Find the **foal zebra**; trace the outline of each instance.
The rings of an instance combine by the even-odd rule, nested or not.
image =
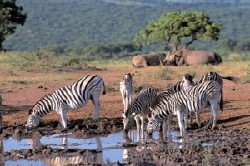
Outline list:
[[[133,74],[129,73],[127,73],[127,75],[126,73],[124,77],[120,82],[120,91],[122,96],[124,108],[124,111],[128,109],[128,107],[131,103],[132,101],[133,85],[133,78],[132,80]]]
[[[138,95],[133,101],[126,111],[122,114],[123,118],[124,131],[127,135],[128,132],[131,128],[133,124],[133,121],[135,118],[137,127],[138,135],[138,139],[139,141],[140,131],[142,132],[141,136],[143,136],[140,138],[144,139],[144,121],[149,111],[149,107],[150,107],[154,106],[157,95],[156,91],[154,89],[150,88],[146,88],[146,89],[141,90]],[[141,120],[141,129],[139,125],[139,124],[139,120]]]
[[[147,131],[150,135],[151,134],[163,120],[167,118],[173,114],[177,114],[178,122],[180,130],[180,135],[183,136],[187,133],[186,132],[184,121],[184,114],[186,114],[191,111],[198,112],[202,110],[208,103],[209,102],[211,107],[211,111],[213,116],[213,126],[211,127],[215,128],[217,123],[217,116],[218,106],[219,102],[223,102],[220,100],[221,94],[221,86],[218,82],[212,81],[207,81],[199,84],[185,91],[181,91],[174,93],[171,97],[166,100],[163,98],[161,99],[164,104],[164,105],[160,103],[155,106],[151,111],[151,117],[149,117],[149,122],[147,127]]]
[[[42,117],[52,111],[56,111],[60,116],[63,129],[67,129],[67,111],[71,109],[76,109],[84,106],[88,101],[90,99],[95,107],[95,113],[93,119],[97,120],[99,118],[100,106],[100,101],[99,99],[102,92],[103,96],[105,93],[105,87],[103,79],[99,76],[95,75],[88,75],[78,80],[72,84],[58,89],[52,93],[44,96],[43,98],[36,103],[30,111],[31,115],[28,118],[26,126],[29,130],[30,129],[37,127]]]

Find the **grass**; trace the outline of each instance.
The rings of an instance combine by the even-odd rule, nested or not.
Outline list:
[[[179,67],[175,66],[160,66],[141,68],[134,68],[131,63],[131,57],[122,58],[120,59],[92,61],[86,61],[83,57],[77,56],[54,56],[49,54],[43,53],[8,52],[6,53],[0,53],[0,67],[1,71],[0,73],[2,78],[0,81],[0,86],[5,86],[18,84],[22,84],[22,85],[40,82],[48,83],[49,82],[64,81],[69,79],[68,77],[60,74],[54,74],[64,68],[77,69],[125,69],[131,72],[137,72],[136,78],[136,82],[137,90],[141,88],[141,84],[144,87],[152,86],[155,83],[160,83],[163,85],[158,89],[163,89],[169,85],[170,83],[174,84],[176,81],[176,79],[181,80],[184,74],[189,74],[194,75],[196,80],[201,76],[207,72],[211,71],[215,71],[224,76],[235,76],[241,79],[242,82],[249,83],[250,81],[250,61],[224,61],[222,65],[216,66],[183,66]],[[241,54],[237,55],[234,55],[234,57],[240,56]],[[108,88],[112,91],[112,87]]]

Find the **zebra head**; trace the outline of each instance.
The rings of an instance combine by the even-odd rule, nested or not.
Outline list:
[[[35,128],[39,125],[40,119],[41,118],[33,114],[31,114],[28,118],[26,126],[27,129],[33,129]]]
[[[147,131],[148,135],[152,135],[153,131],[155,131],[157,128],[160,122],[159,121],[157,117],[157,115],[152,115],[152,107],[151,109],[150,107],[151,113],[149,114],[148,115],[148,120]]]
[[[128,131],[132,128],[133,124],[134,121],[133,116],[130,116],[126,113],[124,113],[122,114],[123,118],[123,130],[125,134],[128,134]]]

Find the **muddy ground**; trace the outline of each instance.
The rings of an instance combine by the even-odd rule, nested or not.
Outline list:
[[[214,130],[208,129],[205,126],[211,115],[207,108],[202,114],[202,129],[197,129],[195,125],[191,130],[192,134],[189,139],[182,143],[180,148],[176,148],[168,139],[148,140],[146,144],[136,146],[133,144],[125,144],[131,151],[127,160],[122,163],[115,163],[113,164],[142,165],[164,165],[167,163],[173,165],[250,165],[250,95],[250,84],[235,84],[228,81],[224,81],[223,93],[224,97],[224,112],[219,111],[218,122],[218,129]],[[78,110],[68,112],[68,122],[69,130],[76,135],[90,137],[94,135],[107,134],[117,131],[122,130],[122,120],[121,116],[123,109],[121,97],[118,89],[120,80],[128,70],[126,69],[110,69],[101,71],[88,70],[69,72],[56,72],[55,74],[65,75],[69,80],[60,82],[40,83],[36,83],[18,82],[0,89],[0,94],[4,101],[0,108],[4,111],[3,120],[3,132],[0,137],[4,139],[12,136],[22,138],[31,137],[32,133],[24,131],[24,126],[28,116],[28,110],[44,95],[49,93],[62,86],[68,85],[77,79],[87,74],[98,74],[102,76],[108,88],[108,93],[100,98],[102,106],[100,115],[101,119],[95,122],[91,118],[94,113],[94,107],[90,101],[85,107]],[[0,158],[7,160],[12,159],[28,159],[45,158],[49,156],[63,156],[88,153],[87,152],[91,150],[85,150],[69,149],[67,150],[53,149],[46,146],[40,149],[32,150],[23,150],[7,152],[0,154]],[[49,135],[62,132],[59,117],[54,111],[44,118],[37,131],[40,135]],[[165,80],[161,82],[154,82],[150,85],[157,88],[166,86],[174,83],[180,80],[181,76],[171,77],[171,80]],[[146,80],[139,79],[135,75],[135,79],[137,86]],[[43,76],[43,74],[32,74],[27,73],[26,77]],[[175,118],[173,124],[173,130],[178,130]],[[128,72],[140,72],[140,70],[132,69]],[[212,146],[203,146],[204,143],[208,143]],[[16,76],[21,76],[17,72]]]

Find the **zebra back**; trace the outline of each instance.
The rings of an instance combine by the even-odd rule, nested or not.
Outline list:
[[[165,103],[166,101],[170,99],[173,94],[179,91],[186,90],[196,85],[195,84],[193,81],[193,76],[189,75],[190,74],[185,74],[182,81],[180,81],[170,88],[169,88],[166,90],[162,92],[157,96],[155,106],[153,107],[158,107],[162,109],[166,106]]]
[[[153,107],[155,104],[156,99],[157,95],[155,89],[151,88],[148,88],[141,90],[138,95],[132,102],[132,103],[126,111],[127,112],[124,112],[125,117],[127,117],[131,115],[143,114],[147,114],[149,107]]]

